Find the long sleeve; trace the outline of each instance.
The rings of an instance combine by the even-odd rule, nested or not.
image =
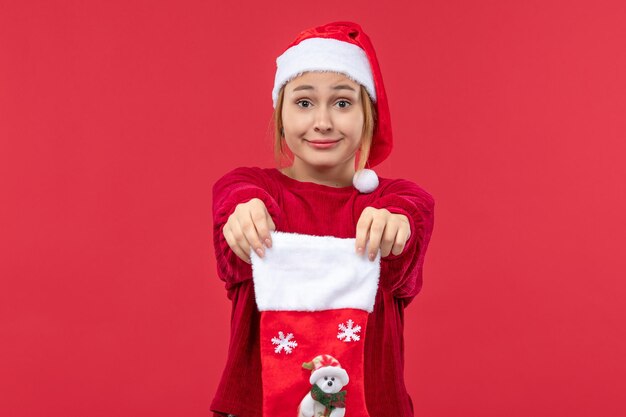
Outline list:
[[[380,195],[375,201],[371,202],[369,206],[379,209],[384,208],[395,214],[403,214],[408,218],[410,225],[410,236],[402,253],[398,255],[391,254],[381,259],[381,284],[388,288],[395,297],[400,298],[407,304],[418,294],[422,286],[422,273],[425,256],[434,226],[434,198],[426,191],[411,181],[400,179],[390,181],[384,185]]]
[[[254,198],[260,198],[264,203],[277,228],[281,222],[282,212],[276,200],[272,195],[277,195],[277,191],[264,172],[259,167],[240,167],[232,170],[216,181],[212,188],[213,200],[212,206],[213,216],[213,237],[218,276],[224,281],[230,297],[230,291],[232,287],[252,277],[251,265],[239,258],[229,246],[223,234],[223,227],[238,204],[246,202]]]
[[[262,393],[260,315],[256,305],[251,266],[238,258],[227,245],[223,236],[223,226],[238,204],[256,197],[264,201],[279,231],[346,238],[354,237],[356,222],[365,207],[385,208],[392,212],[406,215],[410,223],[411,235],[402,253],[382,258],[379,285],[374,309],[367,323],[367,336],[364,340],[364,385],[367,407],[371,416],[382,417],[414,416],[404,381],[403,308],[420,290],[422,265],[432,229],[434,201],[428,193],[409,181],[380,178],[379,187],[372,193],[359,193],[352,187],[337,188],[310,182],[301,182],[284,175],[276,168],[266,169],[239,168],[228,173],[213,186],[213,200],[215,247],[219,277],[226,282],[228,297],[232,300],[231,331],[228,358],[214,399],[211,404],[211,410],[243,417],[262,415]],[[380,380],[389,382],[381,385]]]

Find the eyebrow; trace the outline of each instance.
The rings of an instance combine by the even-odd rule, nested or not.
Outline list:
[[[340,84],[333,87],[331,88],[334,90],[339,90],[344,89],[353,91],[357,91],[352,87],[348,85],[344,84]],[[292,90],[294,92],[302,90],[312,90],[316,89],[313,86],[309,85],[302,85],[297,87]]]

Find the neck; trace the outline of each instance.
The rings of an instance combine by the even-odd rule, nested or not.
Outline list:
[[[306,182],[310,182],[333,187],[344,187],[351,186],[353,177],[355,172],[354,165],[354,160],[349,161],[345,164],[332,167],[317,167],[303,164],[300,160],[296,158],[292,166],[283,169],[282,172],[288,176],[299,181]]]

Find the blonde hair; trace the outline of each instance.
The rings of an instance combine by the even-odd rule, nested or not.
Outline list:
[[[361,146],[357,152],[356,163],[356,170],[365,168],[371,147],[373,134],[376,121],[376,110],[374,104],[371,99],[364,86],[360,84],[360,92],[364,121],[361,139]],[[276,106],[273,114],[274,130],[274,155],[277,166],[281,168],[282,157],[286,157],[291,162],[293,162],[291,152],[287,153],[287,147],[282,134],[283,125],[282,118],[282,109],[284,98],[284,91],[285,85],[283,85],[279,91]]]

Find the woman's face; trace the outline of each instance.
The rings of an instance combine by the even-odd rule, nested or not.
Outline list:
[[[355,154],[360,146],[364,121],[359,84],[341,74],[333,72],[307,72],[285,84],[282,119],[286,144],[294,155],[294,164],[305,164],[317,169],[353,167]],[[315,145],[314,141],[326,141],[326,145]]]

